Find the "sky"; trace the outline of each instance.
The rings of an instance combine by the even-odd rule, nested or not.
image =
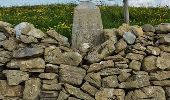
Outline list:
[[[63,3],[75,2],[79,0],[0,0],[0,6],[3,7],[17,6],[30,5],[38,5],[45,4],[43,5],[48,4]],[[138,7],[143,6],[147,7],[150,6],[166,6],[166,5],[170,7],[170,0],[129,0],[129,5]],[[122,5],[122,0],[100,0],[105,2],[110,5],[116,4],[121,5]],[[92,0],[95,2],[101,1],[99,0]]]

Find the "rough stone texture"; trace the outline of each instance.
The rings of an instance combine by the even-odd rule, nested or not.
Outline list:
[[[0,63],[4,64],[11,60],[12,56],[11,52],[2,50],[2,52],[0,49]]]
[[[89,82],[85,82],[82,86],[81,89],[85,91],[91,95],[93,95],[94,96],[98,90],[98,89],[89,84]]]
[[[55,79],[57,76],[57,74],[53,73],[41,73],[39,76],[40,78],[45,79]]]
[[[69,83],[75,85],[79,85],[82,83],[84,76],[85,78],[86,72],[84,69],[73,66],[65,65],[61,65],[60,67],[59,74],[60,82]]]
[[[141,66],[141,62],[134,60],[133,59],[129,65],[129,69],[130,68],[134,70],[140,70]]]
[[[170,71],[158,71],[154,73],[150,73],[150,80],[157,80],[161,81],[162,80],[169,79],[170,77]]]
[[[145,57],[143,61],[142,68],[143,70],[148,71],[153,71],[159,68],[156,67],[156,63],[157,57],[155,56],[147,56],[149,57]]]
[[[123,36],[124,40],[129,44],[134,44],[134,43],[136,39],[136,37],[133,33],[129,32],[125,32]]]
[[[128,53],[126,56],[127,59],[133,60],[142,61],[144,57],[143,55],[139,54],[132,53]]]
[[[156,33],[166,33],[170,32],[170,23],[164,23],[160,24],[155,27],[156,31]]]
[[[5,33],[6,36],[13,36],[14,34],[14,29],[13,29],[11,24],[6,22],[0,21],[0,31]]]
[[[68,52],[62,53],[61,49],[59,47],[55,47],[51,46],[47,48],[45,48],[45,54],[44,52],[45,57],[45,61],[53,64],[59,64],[74,65],[72,66],[76,65],[75,66],[79,65],[82,60],[82,56],[77,52]]]
[[[170,62],[169,64],[170,60],[170,53],[169,53],[163,52],[165,53],[162,53],[160,57],[157,58],[156,62],[156,66],[161,69],[163,69],[170,68]]]
[[[170,46],[168,45],[160,45],[159,47],[162,51],[170,53]]]
[[[147,46],[147,47],[146,51],[150,54],[152,54],[156,56],[160,54],[161,50],[157,47]]]
[[[61,88],[61,84],[53,83],[54,84],[50,84],[46,83],[48,84],[43,84],[42,86],[42,90],[51,91],[57,91],[61,90],[62,86]]]
[[[0,32],[0,41],[2,41],[6,39],[7,38],[4,33]]]
[[[28,74],[25,72],[24,72],[17,70],[4,70],[3,73],[6,74],[9,86],[10,85],[19,85],[20,83],[29,79],[29,74]]]
[[[4,48],[10,51],[12,51],[16,49],[17,48],[17,44],[15,38],[12,38],[12,37],[2,42],[4,44],[2,44]]]
[[[38,99],[39,94],[40,94],[41,80],[38,78],[33,78],[29,79],[29,80],[25,82],[25,88],[23,94],[23,99],[31,99],[35,100]]]
[[[117,76],[115,75],[113,76],[109,76],[102,79],[102,87],[107,88],[113,88],[118,87],[119,83],[118,82]]]
[[[79,49],[79,47],[81,44],[88,43],[92,44],[92,46],[96,46],[102,43],[103,41],[103,28],[101,16],[100,11],[100,9],[92,3],[90,2],[84,2],[77,6],[74,11],[73,25],[72,38],[72,47],[75,48]]]
[[[114,51],[117,53],[125,49],[126,49],[127,45],[127,43],[122,39],[120,39],[115,45],[116,50]]]
[[[121,82],[123,82],[127,80],[131,75],[130,73],[122,73],[118,76],[118,80]]]
[[[59,93],[56,91],[41,91],[40,95],[40,99],[41,97],[42,99],[45,98],[57,98]]]
[[[146,24],[142,26],[143,31],[146,32],[155,32],[155,28],[151,25],[150,24]]]
[[[142,28],[136,25],[137,26],[133,26],[132,25],[131,30],[137,37],[143,36],[143,32]]]

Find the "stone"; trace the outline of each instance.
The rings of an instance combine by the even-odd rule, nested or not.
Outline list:
[[[46,98],[57,98],[59,94],[58,91],[41,91],[40,96],[40,98],[43,98],[41,99]]]
[[[42,80],[42,83],[45,84],[51,85],[52,84],[58,84],[58,79],[54,79],[50,80]]]
[[[156,31],[156,33],[166,33],[170,32],[170,23],[162,23],[160,24],[155,27]]]
[[[165,87],[165,90],[164,88],[166,95],[166,96],[170,97],[170,87]]]
[[[77,52],[66,52],[62,53],[62,50],[58,47],[51,46],[46,48],[45,49],[45,54],[44,52],[45,60],[45,61],[50,63],[53,64],[62,64],[69,65],[78,66],[82,60],[82,56]]]
[[[134,75],[130,77],[127,81],[123,82],[119,85],[119,88],[128,89],[133,89],[145,87],[150,85],[149,76],[147,75]]]
[[[119,82],[124,82],[132,75],[129,73],[121,73],[118,77]]]
[[[62,89],[61,84],[57,83],[58,84],[55,83],[53,84],[43,84],[42,86],[42,90],[51,91],[58,91]]]
[[[62,35],[61,35],[54,30],[50,30],[45,33],[50,36],[50,37],[54,39],[58,42],[60,46],[64,45],[65,46],[70,46],[70,44],[68,42],[68,38]]]
[[[101,72],[101,76],[105,76],[118,75],[122,73],[126,73],[127,71],[127,73],[132,71],[132,69],[127,69],[113,68],[105,68],[107,69],[103,69]]]
[[[0,32],[0,41],[2,41],[6,40],[7,37],[6,37],[4,33]]]
[[[5,80],[0,80],[0,99],[2,99],[3,100],[5,96],[6,97],[18,97],[22,96],[22,89],[21,85],[13,86],[8,85],[7,81]]]
[[[134,60],[132,60],[129,65],[129,68],[134,70],[138,70],[139,71],[141,67],[141,62]]]
[[[44,49],[42,48],[36,47],[38,48],[31,48],[25,47],[27,48],[21,48],[17,50],[16,49],[13,53],[13,57],[16,58],[22,58],[31,57],[35,57],[43,55],[44,51]]]
[[[170,77],[170,71],[158,71],[154,73],[150,73],[150,80],[157,80],[161,81],[162,80],[169,79]]]
[[[162,51],[169,53],[170,53],[170,46],[168,45],[160,45],[159,47],[161,50]]]
[[[170,44],[170,33],[165,35],[161,37],[160,36],[159,42],[165,44]]]
[[[79,85],[83,82],[83,78],[84,78],[86,74],[86,70],[83,69],[78,67],[66,65],[60,65],[59,76],[59,77],[60,82],[68,83],[74,85]]]
[[[95,99],[98,100],[112,100],[116,99],[119,100],[124,100],[125,95],[125,91],[121,89],[115,89],[103,88],[103,89],[97,92],[95,96]]]
[[[9,37],[9,36],[14,35],[14,29],[13,29],[11,24],[6,22],[0,21],[0,31],[5,33],[5,35]]]
[[[10,68],[20,68],[21,71],[27,71],[32,72],[34,68],[36,70],[37,68],[38,73],[39,72],[38,70],[41,69],[43,70],[40,70],[41,73],[45,68],[45,61],[41,58],[30,58],[32,59],[27,59],[21,60],[17,59],[19,60],[13,60],[9,63],[8,64],[7,66]]]
[[[125,24],[123,24],[120,26],[119,27],[117,30],[117,35],[119,36],[123,36],[125,32],[131,31],[130,30],[131,27],[127,24],[123,23]]]
[[[52,44],[54,44],[58,45],[58,41],[54,39],[49,37],[45,37],[45,38],[41,40],[41,43]]]
[[[35,37],[36,38],[41,39],[45,37],[45,35],[41,30],[34,28],[30,30],[26,35]]]
[[[39,78],[44,79],[50,79],[48,80],[55,79],[57,76],[57,74],[53,73],[41,73],[39,76]]]
[[[123,62],[115,62],[115,68],[125,69],[128,68],[128,64],[127,66],[126,62],[122,61]]]
[[[127,43],[122,39],[120,39],[115,45],[116,50],[115,51],[116,53],[120,53],[119,52],[126,49],[127,45]]]
[[[104,29],[104,33],[105,41],[110,40],[114,42],[115,44],[117,42],[116,29]]]
[[[81,89],[93,96],[95,95],[98,90],[98,89],[89,84],[89,82],[85,82],[82,86]]]
[[[80,100],[82,99],[78,99],[73,97],[69,97],[68,100]]]
[[[85,53],[89,52],[92,47],[90,43],[82,43],[84,44],[80,44],[79,51]]]
[[[96,73],[92,72],[94,73],[89,73],[85,76],[84,80],[85,80],[94,86],[98,88],[101,87],[101,78],[100,73]]]
[[[3,73],[6,74],[6,75],[8,82],[9,85],[19,85],[20,83],[25,81],[29,79],[29,74],[28,73],[17,70],[4,70]]]
[[[98,46],[93,48],[91,51],[92,52],[89,52],[87,56],[85,58],[88,62],[93,63],[98,62],[107,57],[111,55],[115,50],[114,42],[110,40],[108,40],[102,44]]]
[[[147,46],[147,47],[146,51],[150,54],[152,54],[156,56],[158,56],[160,54],[161,50],[157,47]]]
[[[10,38],[4,41],[3,42],[3,47],[9,51],[12,51],[16,49],[18,45],[15,39],[11,37]]]
[[[156,86],[161,86],[162,87],[166,86],[170,86],[170,80],[163,80],[161,81],[151,81],[152,84]]]
[[[127,59],[133,60],[142,61],[144,57],[143,55],[139,54],[132,53],[128,53],[126,56]]]
[[[67,100],[69,97],[71,95],[63,91],[60,91],[58,98],[54,100]]]
[[[59,66],[57,65],[50,64],[46,64],[45,67],[45,72],[48,73],[58,73],[59,71]]]
[[[12,59],[12,56],[11,52],[2,50],[1,52],[0,50],[0,63],[4,64],[8,62]]]
[[[146,24],[142,26],[142,30],[145,32],[153,32],[154,33],[155,32],[155,28],[150,24]]]
[[[125,59],[120,55],[113,55],[115,56],[110,56],[105,58],[104,60],[112,60],[113,62],[117,62],[122,61]]]
[[[31,43],[38,43],[38,42],[37,38],[33,37],[34,36],[21,35],[20,36],[20,40],[24,43],[28,44]]]
[[[117,76],[115,75],[111,76],[109,76],[102,79],[102,87],[107,88],[114,88],[118,87],[119,83],[118,82]]]
[[[142,65],[142,70],[147,71],[147,72],[154,71],[158,69],[156,66],[156,62],[157,58],[156,56],[148,56],[144,58]]]
[[[64,86],[66,91],[70,94],[76,97],[77,98],[85,100],[96,100],[90,96],[90,95],[85,93],[81,90],[79,90],[81,89],[68,84],[65,84]]]
[[[123,36],[124,40],[129,44],[134,44],[135,43],[136,37],[133,33],[129,32],[125,32]]]
[[[146,50],[146,46],[145,48],[142,44],[139,43],[135,43],[137,44],[133,45],[133,48],[140,51],[145,51]]]
[[[80,45],[86,43],[90,43],[93,45],[91,46],[96,46],[102,43],[103,41],[103,26],[101,16],[100,9],[91,2],[83,2],[74,9],[73,25],[72,38],[72,47],[75,48],[79,49]]]
[[[144,35],[142,28],[136,25],[131,27],[131,31],[138,37],[140,37]]]
[[[169,64],[170,60],[170,53],[168,53],[164,52],[160,54],[162,55],[158,57],[156,61],[156,66],[161,69],[163,70],[167,68],[170,68],[170,62]]]

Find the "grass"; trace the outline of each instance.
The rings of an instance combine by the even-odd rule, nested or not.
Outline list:
[[[38,28],[45,32],[46,31],[50,29],[54,29],[61,34],[62,34],[70,38],[72,29],[72,24],[74,8],[77,5],[70,4],[66,5],[58,4],[57,5],[53,5],[33,6],[14,7],[6,8],[0,8],[0,20],[11,23],[11,24],[16,25],[20,23],[21,22],[28,22],[34,24],[36,28]],[[155,8],[142,8],[130,7],[129,12],[130,10],[130,24],[133,25],[141,25],[149,23],[153,25],[156,25],[160,23],[164,23],[169,22],[170,24],[170,11],[167,7],[159,8],[161,7]],[[100,6],[100,8],[102,16],[103,24],[104,28],[116,28],[122,24],[123,22],[123,9],[122,7],[112,6]]]

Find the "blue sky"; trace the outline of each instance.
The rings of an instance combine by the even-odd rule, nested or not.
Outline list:
[[[36,5],[47,4],[62,3],[73,2],[78,0],[0,0],[0,4],[1,8],[3,6],[9,7],[10,6],[15,6],[30,5]],[[170,0],[129,0],[130,5],[133,6],[138,6],[136,7],[143,6],[155,6],[160,5],[158,6],[163,6],[167,5],[170,6]],[[109,4],[117,4],[122,5],[122,0],[101,0],[104,1]],[[101,1],[99,0],[92,0],[95,1]]]

